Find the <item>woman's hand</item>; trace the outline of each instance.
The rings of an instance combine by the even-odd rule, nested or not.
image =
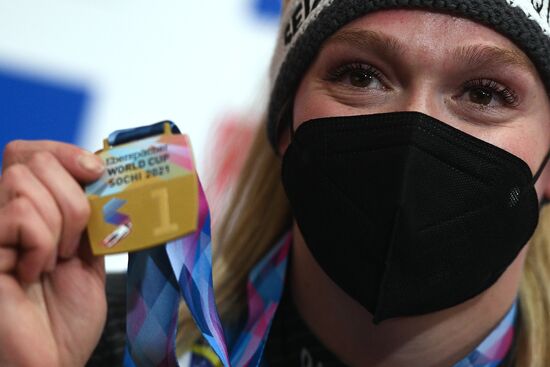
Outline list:
[[[15,141],[8,144],[4,152],[3,171],[0,181],[0,366],[83,366],[98,342],[106,317],[105,278],[103,258],[93,257],[87,241],[82,237],[91,211],[81,185],[98,179],[103,171],[102,160],[76,146],[50,141]]]

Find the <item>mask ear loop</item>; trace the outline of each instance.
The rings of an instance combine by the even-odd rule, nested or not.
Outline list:
[[[533,177],[532,185],[533,183],[533,185],[537,182],[545,168],[547,164],[550,159],[550,150],[549,150],[542,162],[539,168]],[[550,203],[550,198],[547,198],[543,197],[541,202],[540,205],[542,206],[547,204]]]
[[[294,141],[295,135],[295,131],[293,117],[293,112],[294,108],[293,103],[288,103],[285,107],[284,117],[284,121],[288,124],[287,128],[288,127],[290,131],[290,142],[293,143]]]
[[[535,184],[537,182],[545,168],[550,158],[550,150],[549,150],[541,164],[538,170],[535,174],[533,178],[533,184]]]
[[[290,133],[290,139],[291,143],[293,143],[295,139],[295,131],[294,124],[292,119],[290,119],[290,125],[289,123]]]
[[[294,142],[295,130],[293,124],[293,104],[291,99],[283,104],[281,111],[276,121],[278,126],[277,141],[279,141],[281,137],[284,130],[288,128],[290,131],[290,143]],[[277,155],[280,156],[280,152],[277,152]]]

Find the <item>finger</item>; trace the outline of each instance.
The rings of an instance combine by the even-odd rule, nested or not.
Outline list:
[[[9,268],[6,270],[11,271],[16,270],[21,280],[27,283],[31,283],[39,279],[40,274],[53,270],[55,266],[55,250],[56,244],[46,224],[30,201],[30,200],[24,197],[20,197],[11,201],[10,203],[0,210],[0,247],[4,248],[17,250],[19,257],[16,263],[15,269]]]
[[[59,241],[62,227],[62,214],[52,195],[48,190],[34,175],[27,166],[20,164],[16,164],[9,167],[0,178],[0,186],[9,199],[21,196],[27,197],[35,207],[46,223],[54,237],[56,243]],[[0,198],[0,206],[2,206],[2,202]]]
[[[0,273],[7,273],[11,272],[15,269],[17,260],[17,252],[16,248],[0,247]]]
[[[62,165],[77,181],[85,183],[97,180],[101,175],[104,170],[104,163],[100,158],[89,152],[73,145],[59,142],[49,141],[33,141],[15,140],[6,145],[4,152],[3,170],[14,164],[20,163],[24,164],[30,161],[35,154],[41,152],[48,152],[57,158]]]
[[[90,213],[90,207],[87,199],[82,189],[74,179],[53,155],[47,152],[40,152],[35,154],[27,165],[34,174],[47,189],[54,198],[62,214],[62,228],[58,251],[60,257],[67,258],[73,256],[80,242],[81,235],[85,228],[89,219]]]
[[[92,271],[94,271],[105,283],[106,276],[104,256],[95,256],[92,252],[90,243],[87,236],[83,236],[78,252],[80,258],[91,267]]]
[[[0,184],[0,208],[4,206],[9,201],[10,201],[13,196],[11,192]],[[0,176],[0,180],[2,177],[4,176]]]

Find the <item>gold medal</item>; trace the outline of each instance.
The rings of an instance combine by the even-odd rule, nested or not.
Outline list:
[[[105,139],[104,149],[96,153],[105,161],[106,171],[99,180],[85,188],[91,206],[92,212],[88,227],[88,236],[94,255],[101,255],[135,251],[162,244],[196,231],[198,218],[198,183],[193,156],[189,139],[186,135],[172,134],[169,123],[165,123],[163,134],[112,147]]]

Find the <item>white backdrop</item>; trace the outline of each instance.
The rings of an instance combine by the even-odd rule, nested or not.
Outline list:
[[[199,175],[205,176],[205,152],[212,134],[212,124],[223,119],[226,114],[247,114],[262,105],[267,86],[267,70],[274,43],[277,24],[277,19],[262,17],[254,11],[251,0],[192,1],[176,0],[146,1],[142,0],[0,0],[0,66],[69,84],[84,85],[91,97],[78,133],[77,144],[91,150],[99,149],[103,138],[112,130],[157,122],[164,119],[172,120],[191,136],[199,169]],[[109,271],[125,269],[127,259],[123,256],[107,258],[107,266]]]

